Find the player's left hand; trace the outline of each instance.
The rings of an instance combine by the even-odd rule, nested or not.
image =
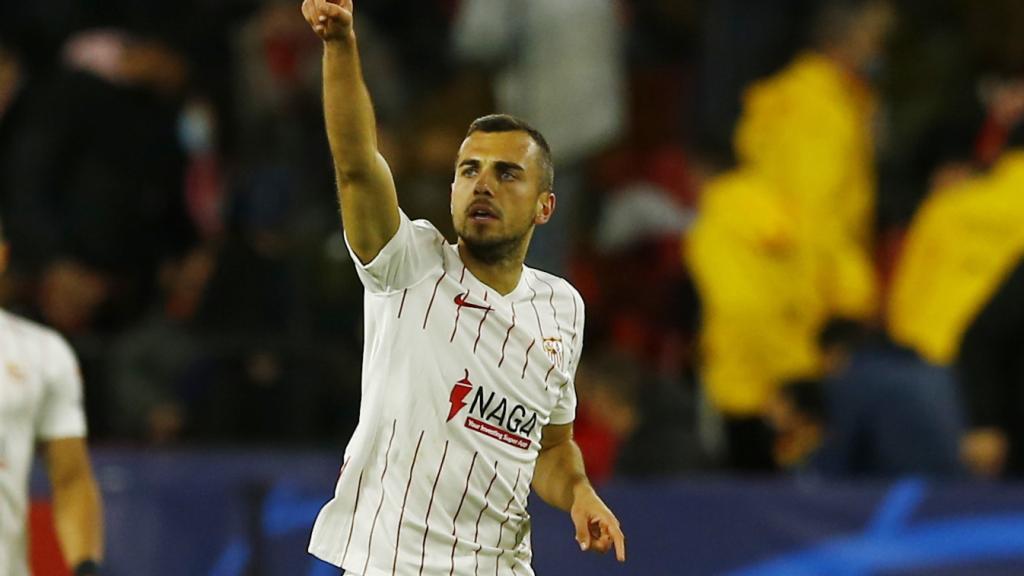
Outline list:
[[[619,522],[615,516],[590,486],[585,486],[576,496],[570,511],[570,515],[575,526],[577,541],[583,551],[590,550],[603,553],[614,547],[617,560],[624,563],[626,558],[625,539]]]

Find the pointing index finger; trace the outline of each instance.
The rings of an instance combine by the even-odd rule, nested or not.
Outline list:
[[[616,554],[616,558],[620,563],[624,563],[626,559],[625,537],[619,526],[612,525],[610,529]]]

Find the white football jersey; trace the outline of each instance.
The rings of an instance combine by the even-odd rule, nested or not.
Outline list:
[[[365,342],[359,423],[346,449],[334,498],[323,507],[314,527],[309,551],[318,557],[362,576],[484,574],[531,576],[530,523],[526,508],[543,426],[573,422],[576,403],[573,378],[580,355],[584,318],[583,302],[576,290],[562,278],[524,267],[518,286],[509,295],[502,296],[471,275],[456,250],[428,221],[412,222],[402,213],[399,230],[373,261],[364,266],[352,255],[365,290]]]
[[[29,478],[36,441],[86,436],[81,377],[76,358],[66,341],[54,331],[0,310],[0,574],[12,576],[27,576],[27,521]]]

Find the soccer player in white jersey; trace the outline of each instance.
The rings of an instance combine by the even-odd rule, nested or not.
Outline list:
[[[0,310],[0,576],[28,576],[27,527],[30,471],[36,443],[40,442],[51,485],[52,499],[56,531],[67,565],[71,566],[76,576],[94,576],[98,574],[103,548],[102,505],[85,444],[86,428],[81,377],[74,353],[64,339],[54,331]],[[0,239],[0,272],[7,266],[8,245]]]
[[[475,120],[458,153],[450,203],[459,242],[451,246],[428,221],[411,221],[400,211],[391,172],[377,149],[375,121],[371,101],[361,75],[351,0],[304,0],[302,13],[324,43],[323,71],[325,120],[336,172],[346,240],[365,288],[365,341],[360,422],[346,450],[334,498],[322,509],[312,532],[310,553],[360,576],[486,574],[527,576],[533,574],[527,501],[531,488],[545,501],[570,513],[581,549],[605,552],[613,548],[619,561],[625,561],[624,537],[618,522],[588,482],[572,430],[576,401],[573,380],[581,349],[584,315],[582,298],[565,280],[522,265],[535,225],[546,223],[555,208],[550,150],[541,134],[513,117],[498,115]]]

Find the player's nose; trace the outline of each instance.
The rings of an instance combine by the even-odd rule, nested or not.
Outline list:
[[[493,196],[494,187],[487,175],[481,175],[476,181],[474,185],[474,195],[482,195]]]

